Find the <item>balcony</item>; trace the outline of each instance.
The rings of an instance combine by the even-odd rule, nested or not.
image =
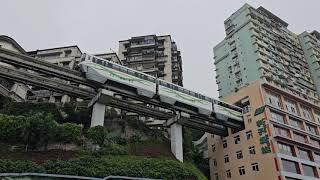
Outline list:
[[[130,48],[146,47],[151,46],[155,46],[156,44],[154,40],[150,40],[152,41],[146,41],[136,42],[132,42],[130,46]]]

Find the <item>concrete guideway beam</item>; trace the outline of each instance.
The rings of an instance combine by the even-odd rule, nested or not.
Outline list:
[[[138,104],[125,100],[115,97],[115,93],[111,91],[105,89],[101,89],[88,105],[90,107],[94,105],[94,104],[98,102],[98,103],[102,104],[116,108],[143,115],[144,116],[153,117],[153,118],[166,120],[173,117],[175,115],[159,110],[157,110],[151,107],[146,106],[142,104]]]
[[[55,65],[51,63],[34,58],[21,54],[8,50],[1,48],[0,49],[0,61],[5,63],[35,71],[41,73],[73,82],[93,87],[92,83],[89,82],[86,78],[82,77],[80,72],[66,68],[59,66]]]
[[[76,86],[68,84],[64,82],[50,78],[47,78],[34,73],[31,73],[23,70],[15,69],[5,66],[0,65],[0,77],[2,77],[6,79],[10,79],[15,81],[33,85],[47,89],[63,93],[68,95],[80,97],[85,99],[90,98],[92,98],[95,94],[95,92],[90,91],[86,89],[80,88]]]

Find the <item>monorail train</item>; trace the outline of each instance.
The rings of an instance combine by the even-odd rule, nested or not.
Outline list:
[[[84,53],[81,58],[81,62],[79,64],[81,71],[85,73],[87,79],[104,84],[112,82],[134,88],[139,95],[151,98],[158,96],[161,102],[177,106],[186,107],[190,109],[194,109],[198,111],[198,113],[205,115],[210,115],[215,114],[219,119],[226,120],[230,118],[234,120],[242,121],[242,109],[236,106],[220,101],[211,98],[186,89],[180,86],[154,77],[149,75],[106,60],[101,58]]]

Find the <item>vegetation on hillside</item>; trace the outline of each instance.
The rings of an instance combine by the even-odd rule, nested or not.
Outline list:
[[[102,177],[113,175],[171,179],[206,179],[203,175],[196,167],[189,163],[181,163],[173,159],[168,141],[164,138],[160,130],[151,130],[143,123],[133,118],[127,118],[126,120],[118,121],[118,127],[108,128],[100,126],[89,128],[82,125],[83,119],[88,119],[88,114],[87,110],[82,110],[71,104],[60,107],[50,103],[18,103],[5,99],[0,96],[0,173],[11,172],[38,172],[62,174]],[[191,149],[191,153],[186,153],[188,161],[193,162],[199,157],[195,155],[196,151],[194,151],[189,134],[185,142],[186,147]],[[68,154],[66,158],[62,158],[64,151],[63,147],[70,143],[78,146],[81,151],[73,152],[64,152]],[[60,144],[61,151],[57,152],[57,156],[52,155],[52,150],[46,151],[47,147],[51,144]],[[16,146],[24,148],[16,150],[11,148]],[[128,130],[129,127],[130,134],[122,133]],[[50,156],[46,160],[45,151]],[[31,158],[27,157],[30,153],[35,157]],[[37,158],[37,153],[42,155]],[[20,156],[22,161],[17,161]],[[113,113],[114,118],[118,118]]]
[[[67,161],[55,160],[57,161],[48,161],[41,165],[30,162],[16,161],[0,160],[0,173],[11,172],[34,172],[54,174],[76,175],[80,176],[103,177],[111,175],[156,178],[166,179],[197,180],[207,179],[192,165],[187,163],[181,163],[172,159],[156,157],[158,158],[130,156],[103,156],[99,157],[89,156],[79,158]]]

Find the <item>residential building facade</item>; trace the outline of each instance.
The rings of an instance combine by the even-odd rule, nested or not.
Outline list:
[[[214,48],[214,57],[220,98],[224,101],[242,107],[244,111],[244,130],[238,131],[228,130],[228,136],[220,137],[212,135],[208,135],[208,149],[211,178],[215,180],[265,180],[308,180],[319,179],[320,157],[320,114],[319,91],[319,60],[320,54],[319,33],[315,31],[311,33],[305,32],[299,35],[288,30],[288,24],[261,6],[256,9],[246,4],[225,20],[226,38]]]
[[[258,79],[262,79],[268,82],[275,84],[279,87],[291,92],[291,93],[312,101],[319,104],[319,98],[315,84],[315,80],[312,74],[315,70],[311,71],[310,66],[308,62],[310,58],[306,57],[306,53],[302,48],[299,36],[289,30],[287,23],[264,8],[260,7],[256,9],[246,4],[230,16],[225,22],[226,38],[216,46],[214,48],[214,55],[217,77],[216,77],[219,88],[219,95],[223,97]]]
[[[161,36],[151,35],[135,37],[133,37],[127,40],[119,41],[119,49],[118,54],[120,59],[123,63],[126,66],[133,69],[138,70],[156,77],[182,86],[183,85],[182,68],[182,62],[180,52],[177,48],[176,43],[172,39],[170,35]]]
[[[320,92],[320,34],[318,31],[314,31],[310,33],[306,32],[304,32],[299,35],[299,39],[303,50],[305,54],[305,57],[309,65],[309,68],[311,72],[313,79],[315,82],[316,88],[319,94]]]
[[[227,102],[239,105],[247,109],[244,114],[245,129],[239,132],[231,132],[230,129],[228,137],[208,136],[208,147],[211,176],[214,180],[218,179],[221,180],[257,180],[255,179],[264,180],[274,179],[283,180],[298,180],[318,179],[320,174],[320,107],[305,99],[279,88],[275,85],[259,80],[245,87],[241,88],[238,92],[231,94],[223,99]]]

